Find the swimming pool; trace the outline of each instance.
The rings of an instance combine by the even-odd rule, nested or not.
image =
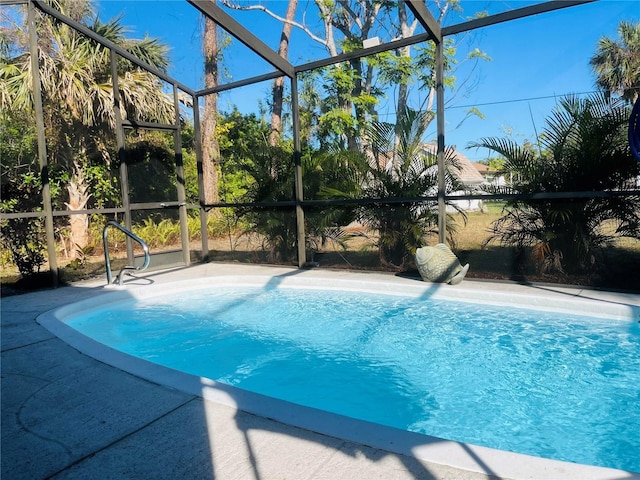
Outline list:
[[[639,371],[637,310],[564,296],[553,299],[532,295],[521,298],[511,293],[487,295],[487,290],[469,290],[405,282],[397,285],[369,283],[366,275],[354,280],[325,282],[292,276],[284,278],[224,278],[173,285],[171,295],[163,289],[146,289],[133,295],[119,291],[86,312],[88,304],[69,307],[58,316],[76,329],[124,352],[202,377],[212,378],[245,389],[352,417],[438,437],[547,457],[638,471],[633,453],[639,446],[635,435],[639,422],[637,381],[626,374]],[[529,320],[523,319],[527,311],[514,309],[493,319],[477,320],[478,311],[492,311],[500,302],[538,307]],[[597,313],[600,319],[549,316],[545,309]],[[575,359],[591,364],[599,379],[585,378]],[[377,304],[381,290],[390,295],[388,304]],[[586,411],[589,422],[583,427],[575,422]],[[427,360],[413,358],[416,351],[428,351]],[[466,298],[480,303],[450,302],[450,298]],[[185,360],[187,351],[207,361]],[[144,310],[151,320],[141,323],[139,312]],[[552,415],[568,413],[560,425]],[[165,339],[159,343],[140,340],[153,337]],[[136,305],[136,314],[126,316],[124,312]],[[285,301],[291,314],[281,314]],[[543,340],[541,346],[534,345],[529,339]],[[331,290],[315,290],[322,283]],[[611,390],[601,390],[605,379]]]

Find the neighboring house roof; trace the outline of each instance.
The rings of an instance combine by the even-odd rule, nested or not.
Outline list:
[[[467,187],[475,187],[487,182],[486,179],[480,174],[475,166],[481,164],[474,164],[463,154],[456,150],[454,150],[453,155],[459,168],[453,168],[451,171],[453,175]],[[385,168],[393,156],[392,152],[382,153],[378,160],[381,168]],[[437,152],[437,146],[433,144],[423,143],[422,147],[425,152],[431,155],[435,155]]]
[[[486,165],[480,163],[474,162],[472,162],[472,164],[477,171],[482,175],[488,174],[489,173],[493,171]]]
[[[496,186],[502,186],[506,185],[506,181],[504,175],[499,171],[488,166],[484,164],[473,162],[472,164],[485,179],[485,183]]]
[[[454,156],[459,167],[459,169],[452,169],[452,174],[454,175],[467,186],[476,186],[485,182],[485,180],[473,163],[464,155],[458,151],[454,149]],[[433,144],[428,144],[424,143],[423,147],[426,151],[432,154],[435,154],[437,150],[437,146]]]

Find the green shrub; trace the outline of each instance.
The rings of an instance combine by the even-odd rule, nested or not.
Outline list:
[[[157,224],[151,216],[144,220],[142,225],[134,225],[132,229],[134,233],[147,243],[150,248],[156,248],[161,246],[170,245],[180,240],[180,224],[169,219],[163,219]]]
[[[10,252],[12,260],[22,277],[29,277],[40,271],[40,267],[46,262],[44,253],[45,248],[43,220],[30,218],[13,218],[0,221],[0,240],[3,246]],[[2,211],[18,212],[41,211],[41,191],[39,183],[35,177],[30,174],[21,176],[21,181],[12,181],[2,184]]]

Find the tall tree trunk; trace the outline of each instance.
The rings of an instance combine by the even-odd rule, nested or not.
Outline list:
[[[78,160],[74,160],[73,165],[73,172],[68,184],[67,189],[69,196],[69,200],[66,204],[69,211],[85,210],[91,195],[89,192],[89,185],[83,170],[83,167]],[[87,214],[75,214],[69,216],[69,227],[70,231],[69,238],[69,246],[70,258],[74,259],[83,257],[85,248],[89,245],[89,219]]]
[[[220,158],[219,143],[216,135],[217,115],[217,94],[209,94],[205,98],[202,126],[203,174],[204,182],[204,200],[206,204],[219,202],[218,174],[217,170]],[[205,88],[212,88],[218,85],[218,55],[217,24],[207,17],[205,23],[203,41],[203,50],[205,61]]]
[[[271,121],[271,131],[269,140],[270,146],[275,147],[279,142],[282,135],[282,117],[284,85],[285,77],[279,77],[274,81],[273,92],[273,103]],[[281,37],[278,53],[282,58],[287,59],[288,55],[290,37],[293,26],[290,22],[294,20],[296,8],[299,0],[289,0],[286,16],[287,21],[283,23],[283,27]]]

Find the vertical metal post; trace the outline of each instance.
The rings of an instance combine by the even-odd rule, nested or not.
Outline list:
[[[298,100],[297,73],[291,79],[291,92],[292,110],[293,132],[294,147],[295,183],[295,191],[296,213],[297,235],[298,267],[301,268],[306,264],[306,246],[305,223],[304,211],[301,203],[304,198],[301,159],[300,120]]]
[[[117,63],[117,55],[115,51],[110,50],[111,73],[112,78],[113,100],[114,115],[116,122],[115,129],[118,155],[122,205],[124,210],[125,220],[125,227],[131,232],[132,225],[130,205],[128,175],[128,170],[125,149],[125,141],[124,128],[122,123]],[[129,264],[133,265],[134,260],[133,245],[130,238],[126,236],[127,259]]]
[[[204,193],[205,189],[203,171],[203,157],[200,114],[199,103],[199,97],[193,94],[194,141],[194,145],[196,157],[197,165],[198,191],[200,206],[201,238],[202,246],[202,252],[203,258],[206,258],[209,252],[208,243],[207,211],[204,207],[205,203]]]
[[[190,265],[190,248],[188,227],[186,202],[185,179],[182,148],[178,87],[174,83],[173,87],[175,116],[175,124],[177,128],[174,132],[174,148],[176,169],[177,185],[177,193],[179,205],[179,211],[182,251],[185,265]]]
[[[446,243],[446,210],[445,197],[446,193],[445,172],[445,133],[444,110],[444,54],[443,39],[436,40],[436,100],[437,110],[436,114],[437,124],[437,161],[438,183],[438,191],[437,195],[438,201],[438,220],[439,242]]]
[[[58,270],[55,243],[53,216],[48,169],[47,151],[43,109],[40,72],[39,68],[38,39],[35,18],[35,8],[31,0],[27,5],[28,27],[32,81],[32,87],[38,146],[38,155],[42,185],[42,193],[43,209],[45,213],[45,229],[48,259],[53,286],[58,287]]]

